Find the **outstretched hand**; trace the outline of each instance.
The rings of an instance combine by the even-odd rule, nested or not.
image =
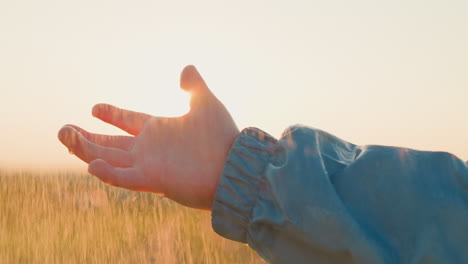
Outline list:
[[[161,194],[184,205],[197,208],[210,209],[219,179],[221,175],[229,150],[235,139],[239,135],[239,131],[231,116],[224,106],[211,92],[194,66],[186,66],[182,72],[180,86],[191,94],[190,111],[185,115],[173,118],[157,117],[142,113],[125,110],[106,104],[99,104],[93,107],[92,115],[104,121],[122,129],[134,136],[115,136],[94,134],[74,125],[67,125],[61,128],[58,134],[59,140],[73,153],[79,158],[89,164],[88,171],[108,184],[138,191],[147,191]]]

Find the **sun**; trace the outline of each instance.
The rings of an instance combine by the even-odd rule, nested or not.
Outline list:
[[[189,93],[182,91],[180,88],[172,86],[171,88],[154,88],[144,96],[142,96],[138,99],[139,103],[137,109],[142,112],[156,116],[167,117],[176,117],[181,116],[187,113],[190,109],[189,105],[190,97]]]

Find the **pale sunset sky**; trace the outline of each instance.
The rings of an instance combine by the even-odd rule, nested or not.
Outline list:
[[[73,123],[93,132],[115,134],[122,132],[91,117],[91,107],[101,102],[156,115],[179,115],[188,110],[188,95],[179,89],[179,74],[185,65],[195,64],[211,89],[230,111],[239,127],[256,126],[278,138],[287,126],[298,123],[322,129],[355,144],[397,145],[423,150],[448,151],[468,161],[468,1],[464,0],[330,1],[257,1],[253,0],[225,1],[94,0],[66,1],[0,0],[0,167],[23,167],[27,166],[51,168],[74,166],[86,169],[85,163],[70,155],[57,139],[57,132],[63,124]]]

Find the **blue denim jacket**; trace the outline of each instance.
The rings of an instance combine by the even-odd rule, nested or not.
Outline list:
[[[383,146],[356,146],[320,130],[301,126],[293,126],[286,130],[279,141],[256,128],[244,129],[232,147],[219,183],[212,209],[212,226],[217,233],[227,238],[248,244],[270,263],[468,263],[468,163],[446,152],[426,152],[403,148]]]

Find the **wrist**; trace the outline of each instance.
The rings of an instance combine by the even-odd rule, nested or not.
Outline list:
[[[220,235],[230,239],[246,243],[245,233],[253,207],[261,190],[259,187],[263,177],[266,166],[271,158],[276,141],[273,137],[258,129],[254,128],[248,128],[243,130],[232,146],[219,181],[212,207],[212,221],[213,229]]]
[[[209,189],[206,205],[203,209],[207,210],[211,210],[215,195],[221,178],[224,170],[226,162],[228,159],[231,149],[234,144],[236,140],[240,135],[240,132],[236,126],[231,134],[225,138],[227,139],[222,152],[223,154],[221,159],[221,162],[217,162],[217,164],[213,174],[212,181],[212,185]]]

